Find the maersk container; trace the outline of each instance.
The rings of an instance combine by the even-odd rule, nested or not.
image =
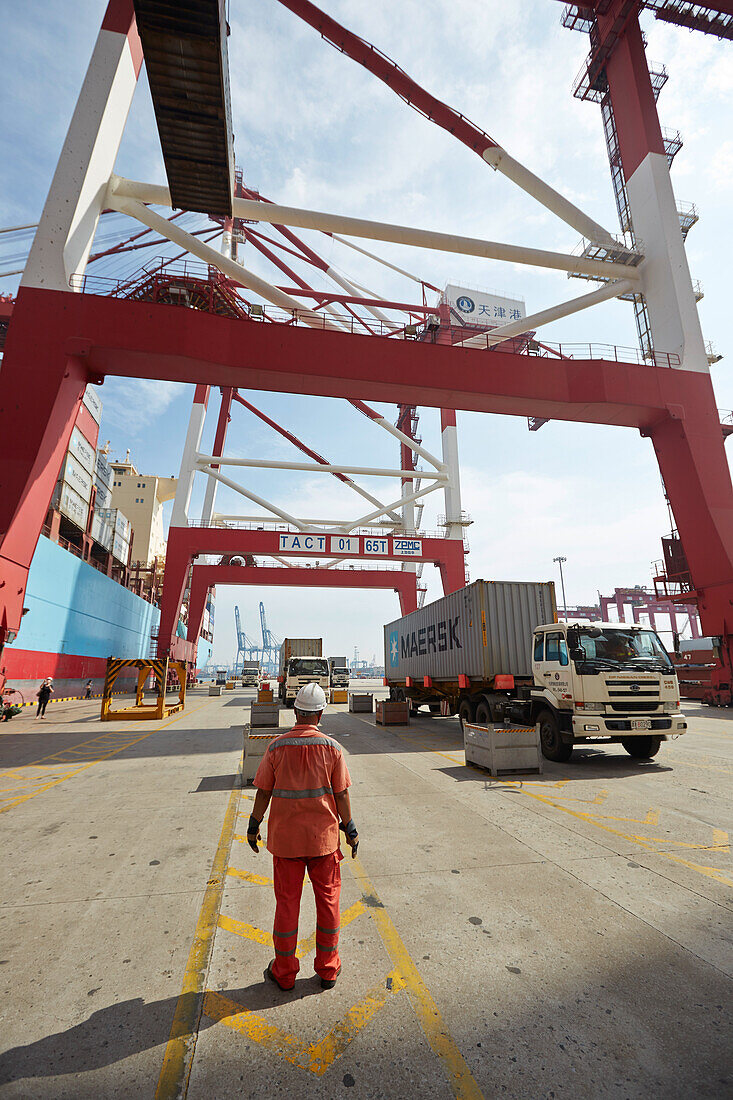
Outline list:
[[[97,392],[90,383],[86,389],[83,398],[83,403],[89,411],[91,415],[98,425],[101,424],[102,402]]]
[[[51,504],[83,531],[86,531],[89,509],[89,505],[74,489],[65,482],[57,482]]]
[[[111,488],[114,474],[111,467],[105,455],[98,451],[96,455],[95,464],[95,476],[97,483],[101,483],[106,486]]]
[[[68,485],[88,504],[91,498],[92,488],[92,477],[75,457],[68,453],[64,457],[59,476],[59,480]]]
[[[76,425],[72,431],[69,444],[68,451],[73,457],[77,459],[89,474],[94,474],[96,454],[95,448],[86,438]]]
[[[420,688],[426,675],[434,681],[457,681],[461,673],[475,681],[488,681],[498,674],[511,674],[518,677],[532,677],[532,635],[536,625],[557,621],[554,583],[512,582],[495,582],[478,580],[384,627],[385,676],[388,681],[404,681],[409,675]]]

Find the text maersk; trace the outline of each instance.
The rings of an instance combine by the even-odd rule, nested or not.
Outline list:
[[[458,635],[457,629],[460,616],[456,616],[402,635],[400,639],[400,654],[401,658],[426,655],[431,652],[443,652],[449,650],[463,648]]]

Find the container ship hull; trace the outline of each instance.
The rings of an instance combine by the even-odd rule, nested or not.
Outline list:
[[[0,670],[6,678],[6,687],[18,689],[26,701],[32,701],[43,677],[54,677],[55,698],[82,696],[91,678],[93,695],[101,693],[108,657],[136,658],[151,656],[151,636],[158,631],[159,609],[46,537],[41,535],[31,567],[25,599],[27,610],[15,641],[3,649]],[[210,657],[211,643],[200,639],[197,663],[204,665]],[[117,689],[132,690],[135,676],[118,680]]]

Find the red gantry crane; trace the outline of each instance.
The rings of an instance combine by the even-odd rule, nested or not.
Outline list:
[[[293,565],[293,559],[334,554],[330,540],[302,550],[301,538],[330,539],[329,530],[287,515],[288,532],[191,525],[187,513],[194,474],[204,469],[209,482],[224,480],[226,407],[240,388],[346,398],[382,428],[389,422],[365,402],[395,402],[403,428],[421,405],[443,409],[443,454],[424,472],[405,459],[386,475],[401,480],[401,496],[357,518],[362,524],[393,514],[415,546],[414,560],[438,563],[447,592],[465,580],[460,512],[446,500],[448,538],[420,539],[405,528],[417,481],[430,477],[450,489],[456,408],[523,416],[625,426],[639,431],[653,445],[689,568],[691,598],[699,607],[703,630],[720,641],[722,688],[730,689],[733,648],[733,492],[669,167],[638,16],[641,5],[663,19],[731,38],[732,4],[601,0],[565,9],[564,21],[590,33],[591,53],[578,87],[599,96],[607,129],[612,112],[613,132],[609,147],[617,197],[623,193],[630,223],[615,235],[524,166],[482,129],[417,85],[396,63],[304,0],[281,1],[331,43],[391,87],[404,101],[451,134],[585,239],[582,255],[505,243],[272,203],[244,187],[234,168],[225,17],[222,0],[198,0],[181,9],[159,0],[110,0],[33,243],[7,331],[0,397],[6,423],[23,423],[23,433],[5,432],[0,442],[0,643],[12,641],[20,623],[28,569],[85,386],[111,375],[182,380],[197,383],[182,470],[184,486],[167,555],[159,651],[174,650],[177,609],[192,570],[190,611],[213,583],[234,583],[249,569],[263,582],[318,583],[326,571],[340,585],[349,571]],[[267,231],[288,235],[294,257],[306,255],[294,239],[297,228],[330,234],[337,240],[383,241],[546,268],[598,281],[596,289],[492,328],[456,337],[424,306],[391,302],[392,308],[346,279],[336,294],[313,288],[273,246]],[[125,215],[205,263],[211,284],[220,279],[219,307],[175,309],[192,301],[170,285],[163,298],[129,295],[129,285],[101,288],[85,277],[99,217],[107,209]],[[633,300],[642,337],[642,349],[554,346],[526,336],[549,322],[617,297]],[[115,159],[143,59],[146,66],[169,186],[124,179],[115,174]],[[226,243],[239,234],[288,278],[288,286],[272,283],[240,262],[230,246],[220,252],[159,208],[203,212],[221,221]],[[223,389],[223,426],[211,456],[200,453],[201,430],[211,386]],[[398,588],[405,605],[415,606],[416,573],[362,568],[358,580]],[[222,564],[236,554],[278,558],[285,551],[285,567]],[[349,557],[362,563],[369,557],[363,535],[344,531]],[[312,468],[352,478],[349,465],[331,467],[316,453]],[[388,425],[413,456],[425,450],[406,432]],[[404,564],[391,533],[384,558]],[[192,564],[199,555],[219,555],[220,564]]]

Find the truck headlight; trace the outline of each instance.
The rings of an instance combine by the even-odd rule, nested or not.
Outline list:
[[[663,709],[664,713],[671,714],[676,713],[679,709],[679,705],[680,705],[678,701],[673,701],[671,702],[665,702],[663,705]]]
[[[602,702],[586,702],[577,704],[578,708],[587,712],[591,711],[596,712],[602,712],[605,708],[605,704]]]

